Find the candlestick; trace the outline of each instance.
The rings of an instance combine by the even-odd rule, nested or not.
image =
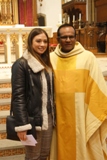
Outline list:
[[[70,17],[68,15],[68,23],[70,23]]]
[[[62,24],[62,17],[60,13],[59,16],[59,24]]]
[[[75,20],[75,15],[73,15],[73,23]]]
[[[79,20],[81,20],[81,13],[79,13]]]
[[[81,29],[81,20],[79,18],[79,29]]]

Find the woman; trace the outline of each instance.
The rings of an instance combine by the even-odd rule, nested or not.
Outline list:
[[[49,57],[49,39],[47,34],[44,30],[39,28],[34,28],[30,33],[28,37],[27,45],[27,49],[24,53],[22,57],[17,60],[16,61],[13,65],[12,68],[12,101],[13,113],[15,117],[16,121],[16,125],[15,130],[20,140],[26,140],[27,131],[31,130],[31,126],[29,122],[29,117],[34,117],[36,133],[37,141],[38,142],[36,146],[25,146],[25,160],[46,160],[49,154],[50,150],[51,141],[54,121],[54,117],[53,96],[53,82],[52,69]]]

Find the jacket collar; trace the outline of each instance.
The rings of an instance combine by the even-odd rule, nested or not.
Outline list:
[[[27,61],[29,66],[32,70],[35,74],[36,73],[43,70],[44,68],[44,66],[33,56],[32,56],[30,52],[27,51],[29,50],[26,50],[23,55],[23,56]]]

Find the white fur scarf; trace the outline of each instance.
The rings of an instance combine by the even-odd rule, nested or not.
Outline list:
[[[34,73],[36,73],[40,71],[41,71],[41,76],[42,90],[42,112],[43,120],[42,129],[40,126],[35,128],[38,130],[42,130],[40,129],[45,130],[49,129],[48,128],[48,121],[47,106],[47,83],[44,71],[44,66],[34,57],[26,50],[23,55],[23,56],[28,62],[29,67],[31,68]]]

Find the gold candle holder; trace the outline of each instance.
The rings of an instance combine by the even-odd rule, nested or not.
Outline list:
[[[78,23],[79,21],[79,29],[81,29],[81,20],[79,18]]]
[[[75,21],[73,19],[72,24],[73,22],[73,27],[75,27]]]

